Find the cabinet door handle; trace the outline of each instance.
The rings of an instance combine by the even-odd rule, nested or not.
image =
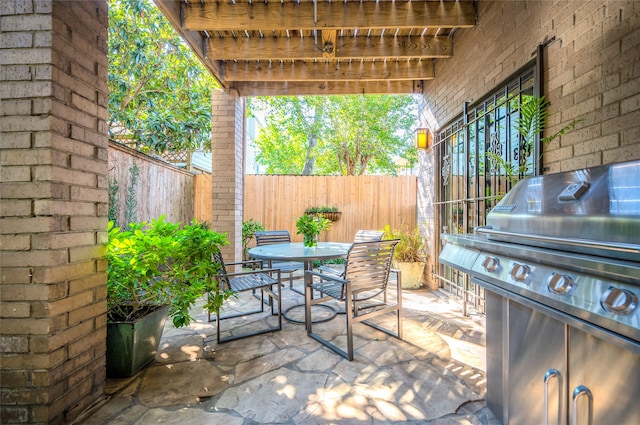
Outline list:
[[[578,399],[583,396],[587,396],[588,407],[588,418],[587,425],[592,425],[593,409],[593,397],[592,393],[589,388],[583,385],[579,385],[574,389],[572,397],[572,406],[571,421],[571,425],[578,425],[578,418],[577,407]]]
[[[543,389],[544,401],[544,425],[549,425],[548,422],[548,391],[549,381],[554,378],[560,379],[560,372],[555,369],[549,369],[544,376],[544,385]]]

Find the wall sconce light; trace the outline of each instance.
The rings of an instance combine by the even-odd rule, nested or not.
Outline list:
[[[432,144],[432,136],[431,131],[427,128],[418,128],[416,131],[416,148],[419,149],[426,150],[430,148]]]

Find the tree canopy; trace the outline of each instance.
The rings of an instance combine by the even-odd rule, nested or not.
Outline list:
[[[201,148],[210,149],[211,137],[211,89],[218,85],[164,16],[150,0],[109,0],[109,75],[108,79],[109,97],[109,132],[111,137],[130,137],[141,150],[159,153]]]
[[[396,174],[402,166],[399,159],[404,159],[404,163],[411,167],[417,160],[417,154],[413,144],[413,127],[416,121],[417,102],[414,97],[405,95],[353,95],[349,96],[320,96],[253,98],[250,102],[250,113],[261,111],[266,117],[266,122],[254,142],[258,150],[256,161],[265,166],[267,174],[316,174],[331,175]]]

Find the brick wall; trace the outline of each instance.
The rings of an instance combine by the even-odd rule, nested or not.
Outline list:
[[[64,423],[72,420],[103,395],[105,382],[106,288],[104,249],[107,208],[107,140],[106,136],[107,98],[107,8],[105,0],[65,1],[39,0],[0,1],[2,39],[0,95],[2,99],[0,118],[1,143],[0,272],[0,311],[1,423]]]
[[[417,152],[419,160],[418,167],[417,216],[417,222],[420,233],[424,236],[426,241],[425,250],[428,256],[424,273],[423,274],[423,285],[433,289],[438,289],[439,280],[433,278],[431,272],[434,269],[439,250],[435,243],[437,239],[433,229],[438,228],[435,224],[438,218],[433,203],[435,199],[434,179],[435,171],[435,163],[434,156],[431,150]],[[437,128],[436,124],[423,98],[419,100],[418,128],[428,128],[434,130]]]
[[[212,202],[213,214],[209,222],[215,223],[215,230],[222,233],[226,233],[230,244],[222,248],[223,257],[229,262],[242,260],[242,234],[243,200],[243,168],[242,164],[243,140],[244,100],[230,95],[221,91],[214,90],[212,96],[212,128],[214,129],[212,139]]]
[[[563,136],[548,146],[543,157],[546,172],[556,172],[640,158],[640,68],[636,65],[640,60],[640,1],[566,0],[557,2],[543,1],[491,1],[479,0],[478,5],[478,26],[474,29],[458,31],[454,37],[454,59],[436,62],[436,80],[425,84],[425,98],[440,127],[461,112],[464,101],[480,99],[530,60],[538,45],[548,43],[544,49],[543,72],[543,93],[551,102],[548,135],[575,119],[582,119],[576,130]]]

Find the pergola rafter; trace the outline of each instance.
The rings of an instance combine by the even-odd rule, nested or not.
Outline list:
[[[203,0],[155,0],[225,90],[234,90],[239,96],[276,95],[378,93],[421,93],[424,81],[436,78],[434,62],[453,57],[453,34],[457,28],[470,28],[476,26],[476,3],[468,0],[372,1],[349,0],[335,1],[297,0],[293,1]]]

